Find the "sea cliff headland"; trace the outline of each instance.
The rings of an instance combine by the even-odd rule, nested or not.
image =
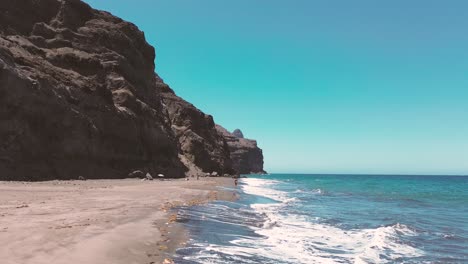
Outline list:
[[[231,137],[217,129],[214,118],[178,96],[155,72],[155,49],[147,43],[144,33],[133,24],[125,21],[107,12],[96,10],[80,0],[7,0],[0,3],[0,180],[22,180],[33,181],[63,179],[121,179],[138,170],[154,175],[161,174],[168,178],[181,178],[187,175],[214,173],[218,175],[252,172],[263,172],[263,156],[261,150],[255,145],[238,144],[233,148]]]

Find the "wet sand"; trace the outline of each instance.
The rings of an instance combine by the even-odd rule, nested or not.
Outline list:
[[[198,204],[215,199],[234,199],[235,193],[219,190],[220,186],[233,187],[233,180],[229,178],[202,178],[198,181],[192,178],[191,180],[143,181],[136,179],[114,180],[56,181],[34,183],[14,182],[0,182],[0,258],[4,264],[43,264],[81,263],[85,264],[104,263],[122,264],[141,263],[161,263],[172,255],[176,248],[186,242],[188,235],[177,221],[177,213],[173,208],[182,205]]]

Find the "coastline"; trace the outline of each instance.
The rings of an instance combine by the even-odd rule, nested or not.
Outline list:
[[[249,177],[240,181],[239,198],[233,202],[218,201],[202,206],[196,206],[179,210],[179,217],[192,235],[186,246],[178,250],[174,259],[176,263],[368,263],[465,263],[467,259],[465,242],[468,236],[466,208],[468,179],[462,177],[398,175],[383,176],[379,175],[317,175],[295,174],[272,174],[267,176]]]
[[[189,181],[183,179],[159,181],[142,181],[138,179],[71,181],[27,182],[0,182],[0,242],[3,246],[0,250],[0,257],[5,264],[22,263],[117,263],[162,263],[166,258],[170,258],[177,248],[184,244],[188,238],[188,234],[181,224],[177,223],[177,206],[188,206],[207,202],[217,199],[235,199],[235,193],[223,190],[218,187],[233,187],[233,180],[229,178],[202,178],[198,181],[191,177]]]
[[[167,204],[164,210],[168,210],[168,217],[170,225],[166,228],[163,226],[167,223],[165,219],[161,219],[161,224],[159,225],[164,227],[160,230],[163,237],[164,246],[158,245],[160,256],[165,256],[158,260],[164,261],[167,257],[170,261],[175,254],[176,250],[186,245],[190,237],[190,232],[182,225],[184,224],[178,222],[178,216],[179,208],[183,207],[206,204],[216,200],[231,201],[238,199],[238,195],[236,191],[232,191],[225,188],[235,188],[235,186],[232,178],[228,177],[216,177],[208,178],[200,178],[200,181],[205,182],[201,185],[197,184],[198,185],[189,186],[190,189],[198,191],[209,191],[208,196],[192,199],[183,203]],[[204,184],[209,180],[211,184]],[[190,180],[194,182],[198,180]]]

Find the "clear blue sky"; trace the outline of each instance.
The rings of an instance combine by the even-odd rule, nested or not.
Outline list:
[[[399,0],[387,1],[364,0],[350,1],[326,0],[281,1],[273,0],[241,0],[231,1],[209,0],[85,0],[96,8],[106,10],[134,23],[145,32],[148,42],[156,48],[156,71],[179,95],[215,117],[215,121],[230,130],[240,128],[247,137],[257,139],[260,147],[264,150],[266,169],[271,172],[342,173],[399,173],[468,174],[468,1]]]

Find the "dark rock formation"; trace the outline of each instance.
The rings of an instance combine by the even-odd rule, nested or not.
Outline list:
[[[229,147],[230,152],[230,156],[233,163],[232,165],[234,170],[238,173],[242,174],[257,173],[265,173],[263,166],[263,153],[261,149],[257,146],[257,142],[254,140],[246,139],[242,137],[239,137],[239,133],[234,134],[229,132],[221,126],[217,125],[216,127],[218,131],[226,140]],[[240,130],[235,130],[241,133]]]
[[[220,134],[211,116],[203,113],[191,104],[176,96],[154,71],[155,50],[146,41],[143,33],[134,25],[103,11],[95,10],[79,0],[1,0],[0,5],[0,180],[34,180],[92,178],[124,178],[136,171],[157,175],[162,172],[168,177],[183,177],[185,173],[216,172],[221,175],[238,171],[242,173],[263,171],[263,161],[261,153],[254,141],[241,139],[243,133],[236,133],[237,137],[227,133]]]
[[[135,171],[134,171],[128,174],[128,178],[144,178],[145,175],[144,172],[140,171],[141,170],[137,170]]]
[[[185,169],[178,157],[178,144],[162,105],[160,94],[162,82],[154,72],[155,51],[145,40],[144,35],[136,26],[104,12],[94,10],[80,0],[1,0],[0,6],[0,180],[20,180],[75,179],[80,175],[89,178],[123,178],[136,169],[158,173],[162,172],[173,177],[182,177]]]
[[[219,134],[216,129],[213,117],[202,112],[194,106],[176,95],[167,85],[162,94],[164,103],[171,121],[172,127],[179,141],[181,149],[181,153],[186,159],[185,163],[187,167],[195,166],[199,168],[204,172],[219,172],[219,174],[229,173],[234,173],[231,162],[229,149],[223,136]]]
[[[239,129],[235,129],[232,133],[235,137],[240,138],[244,138],[244,136],[241,130]]]

